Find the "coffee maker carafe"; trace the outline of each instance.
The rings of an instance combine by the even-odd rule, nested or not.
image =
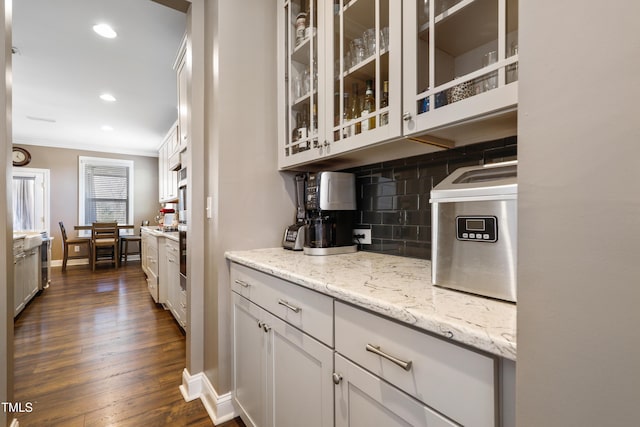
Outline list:
[[[354,220],[353,215],[356,208],[355,185],[355,175],[350,173],[334,172],[309,173],[307,181],[305,207],[307,212],[307,222],[305,236],[304,253],[308,255],[328,255],[348,253],[357,251],[357,245],[353,244],[352,232]]]

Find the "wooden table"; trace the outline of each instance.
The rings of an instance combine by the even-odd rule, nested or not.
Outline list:
[[[125,224],[118,224],[117,228],[119,232],[119,235],[122,230],[133,230],[135,227],[135,225]],[[75,225],[73,230],[80,231],[91,231],[92,229],[92,225]]]

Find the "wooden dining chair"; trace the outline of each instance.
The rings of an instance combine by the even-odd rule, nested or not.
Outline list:
[[[115,268],[119,268],[119,247],[117,223],[100,223],[96,222],[92,224],[92,234],[91,239],[93,252],[92,261],[92,270],[95,271],[96,264],[104,262],[110,263],[115,263]],[[107,257],[103,256],[107,252]]]
[[[91,264],[92,257],[91,238],[89,237],[68,237],[63,223],[61,220],[59,224],[62,236],[63,250],[63,258],[62,271],[66,272],[67,261],[70,259],[82,259],[87,258]],[[80,250],[76,256],[75,246],[79,246]],[[74,250],[70,253],[69,248],[74,246]],[[82,250],[82,246],[86,246],[86,250]]]
[[[141,255],[141,235],[129,234],[124,234],[119,236],[120,240],[120,262],[127,263],[129,255]]]

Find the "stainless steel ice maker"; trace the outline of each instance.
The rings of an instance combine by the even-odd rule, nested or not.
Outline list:
[[[431,193],[432,213],[432,280],[435,285],[509,301],[516,302],[517,290],[516,274],[517,258],[517,161],[461,168],[456,170],[433,189]]]

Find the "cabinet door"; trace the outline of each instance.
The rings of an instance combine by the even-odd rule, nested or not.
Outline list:
[[[344,358],[336,353],[335,360],[335,371],[341,380],[335,388],[335,427],[366,427],[375,426],[396,427],[417,426],[440,427],[453,427],[457,425],[438,414],[420,402],[405,394]]]
[[[329,348],[297,329],[270,314],[266,314],[265,322],[271,334],[271,339],[267,348],[268,356],[268,408],[272,411],[268,425],[274,427],[328,427],[333,426],[333,384],[331,379],[333,366],[333,351]]]
[[[325,95],[330,96],[331,102],[327,102],[327,112],[326,121],[332,125],[327,133],[329,144],[324,154],[332,155],[360,148],[400,136],[401,132],[401,46],[401,3],[394,0],[343,0],[333,4],[325,3],[331,8],[329,18],[325,21],[327,29],[327,53],[328,57],[326,69],[328,86]]]
[[[314,0],[292,0],[282,2],[283,6],[278,14],[279,42],[279,116],[281,121],[279,125],[279,167],[286,167],[307,162],[317,158],[324,143],[324,122],[318,119],[323,115],[325,99],[320,80],[324,78],[324,56],[320,53],[324,51],[324,29],[322,1]]]
[[[141,236],[141,267],[146,276],[147,275],[149,274],[148,267],[148,258],[149,254],[148,247],[148,236],[147,234],[143,232]]]
[[[183,320],[179,309],[180,305],[179,263],[178,252],[178,246],[176,242],[168,241],[166,245],[166,256],[167,266],[166,270],[167,274],[166,281],[167,286],[166,291],[166,303],[173,315],[180,324],[183,325]]]
[[[159,201],[161,202],[167,199],[167,176],[168,172],[167,165],[167,145],[165,142],[160,148],[158,154],[158,173],[159,195]]]
[[[403,0],[403,132],[405,136],[430,135],[425,141],[448,146],[453,143],[469,143],[516,134],[518,23],[518,0]]]
[[[181,45],[180,57],[176,71],[177,75],[178,103],[178,142],[179,150],[182,151],[187,148],[189,138],[188,115],[188,107],[189,103],[188,98],[188,69],[186,61],[187,57],[186,53],[187,47],[186,38]]]
[[[233,305],[232,313],[233,333],[233,345],[232,358],[233,362],[232,375],[233,396],[235,403],[241,412],[241,418],[248,427],[263,427],[267,425],[266,388],[266,349],[268,337],[262,326],[261,320],[262,310],[243,297],[232,293]]]
[[[14,257],[14,315],[16,315],[21,311],[24,306],[24,284],[26,280],[25,261],[26,255],[22,253]]]
[[[37,247],[26,252],[25,265],[25,269],[26,273],[23,291],[23,301],[25,305],[29,302],[32,297],[37,293],[40,275],[40,265],[39,250]]]

